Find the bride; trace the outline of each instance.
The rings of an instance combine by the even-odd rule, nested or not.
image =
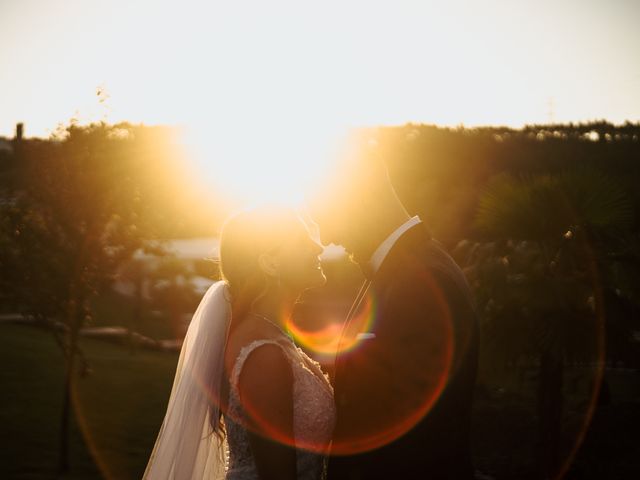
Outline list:
[[[229,219],[223,228],[220,241],[220,261],[223,280],[212,285],[203,298],[193,318],[184,341],[165,418],[144,475],[145,479],[317,479],[324,478],[328,450],[335,418],[332,387],[318,365],[297,347],[287,332],[286,323],[299,296],[306,289],[323,285],[325,281],[318,256],[323,249],[311,237],[304,223],[292,210],[276,207],[248,210]]]

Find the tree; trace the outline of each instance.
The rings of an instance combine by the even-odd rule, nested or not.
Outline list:
[[[635,188],[640,171],[640,123],[630,123],[615,126],[602,121],[583,124],[530,125],[518,130],[505,127],[447,128],[430,125],[409,124],[402,126],[370,129],[365,136],[367,143],[375,143],[389,166],[391,178],[398,193],[410,213],[420,215],[429,225],[435,238],[452,248],[463,238],[478,238],[473,222],[479,198],[490,179],[501,173],[517,176],[552,174],[557,175],[589,164],[627,186],[627,190],[635,206],[640,206],[640,190]],[[634,231],[640,231],[640,215],[633,226]]]
[[[126,127],[100,124],[86,127],[69,126],[62,136],[52,141],[24,144],[17,153],[15,180],[11,199],[2,205],[2,226],[0,264],[6,275],[3,279],[4,293],[23,314],[30,316],[53,331],[65,355],[66,366],[61,417],[59,470],[69,470],[68,441],[72,391],[74,387],[76,370],[80,361],[80,370],[86,373],[86,364],[79,345],[79,331],[91,318],[91,299],[99,292],[109,286],[117,270],[137,250],[151,247],[150,232],[146,227],[145,213],[152,209],[139,189],[146,171],[147,158],[139,153],[144,146],[131,137]]]
[[[617,254],[625,251],[629,229],[633,222],[632,208],[625,191],[619,184],[596,170],[583,168],[555,175],[533,175],[519,178],[502,175],[489,184],[480,201],[477,217],[478,228],[492,241],[466,249],[472,258],[469,272],[476,290],[483,317],[484,336],[492,339],[494,349],[509,359],[526,357],[539,359],[538,411],[539,417],[538,457],[542,478],[555,477],[564,468],[559,459],[563,398],[562,394],[564,365],[570,359],[586,359],[603,352],[604,302],[605,291],[620,291],[621,267]],[[590,334],[595,329],[601,333],[595,339]]]

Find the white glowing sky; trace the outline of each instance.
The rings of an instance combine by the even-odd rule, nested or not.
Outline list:
[[[16,121],[25,121],[27,135],[43,136],[74,116],[82,121],[103,120],[187,125],[206,158],[227,158],[226,164],[236,169],[230,177],[248,169],[257,172],[255,181],[294,168],[299,159],[313,156],[324,137],[347,126],[418,122],[451,125],[509,125],[606,119],[615,122],[640,121],[640,2],[633,0],[452,0],[447,2],[423,0],[290,0],[165,1],[157,0],[46,0],[0,0],[0,135],[12,135]],[[101,85],[110,95],[105,104],[99,104],[94,93]]]

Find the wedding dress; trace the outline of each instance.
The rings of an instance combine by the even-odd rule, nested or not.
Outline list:
[[[307,480],[317,480],[325,477],[326,467],[326,458],[335,421],[335,410],[333,398],[333,390],[327,378],[323,373],[318,363],[308,357],[300,348],[296,347],[291,339],[283,334],[279,340],[263,339],[254,341],[241,349],[230,376],[229,408],[224,420],[226,425],[229,454],[227,480],[240,480],[257,479],[258,475],[249,444],[246,430],[242,425],[245,414],[239,399],[238,382],[243,365],[251,353],[263,345],[277,345],[291,364],[293,376],[293,429],[297,451],[297,478]]]
[[[244,364],[252,351],[267,343],[272,343],[280,347],[291,364],[293,375],[294,440],[297,452],[297,475],[300,479],[318,480],[324,476],[325,466],[324,456],[328,451],[335,420],[335,410],[332,387],[316,362],[312,360],[283,333],[280,340],[256,340],[241,349],[230,376],[229,409],[224,417],[227,436],[223,439],[212,430],[210,418],[219,418],[219,404],[215,399],[220,398],[225,350],[231,317],[228,287],[221,281],[211,286],[203,298],[189,326],[181,351],[166,414],[144,474],[144,480],[217,480],[225,479],[242,480],[258,479],[258,475],[243,424],[244,413],[238,395],[238,380]]]

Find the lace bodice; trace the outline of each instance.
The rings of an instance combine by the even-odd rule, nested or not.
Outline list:
[[[263,339],[254,341],[241,349],[230,376],[230,387],[228,411],[224,418],[226,428],[229,453],[227,480],[240,480],[257,479],[258,475],[252,455],[246,431],[243,425],[244,412],[239,398],[238,381],[245,361],[254,350],[266,344],[271,344],[279,346],[292,365],[293,381],[293,427],[297,452],[297,478],[302,479],[317,480],[325,477],[326,463],[325,454],[327,453],[335,421],[335,408],[333,400],[333,390],[326,375],[322,371],[319,364],[310,358],[287,337],[280,340]],[[315,446],[313,452],[303,447]]]

